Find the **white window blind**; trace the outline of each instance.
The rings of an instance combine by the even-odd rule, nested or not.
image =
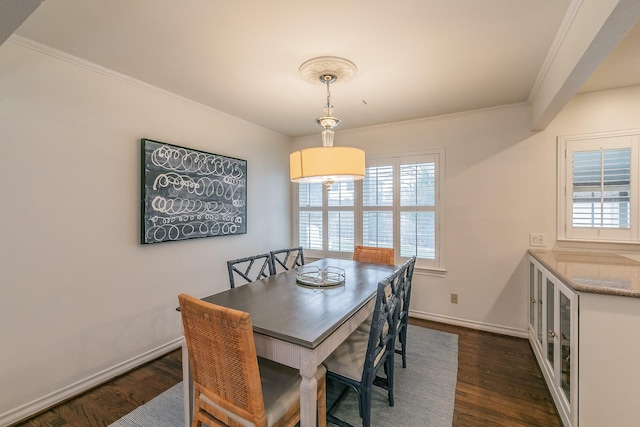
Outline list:
[[[332,190],[327,192],[328,204],[331,207],[335,207],[340,206],[353,208],[355,205],[355,182],[338,182],[332,185]],[[321,195],[319,198],[321,199]]]
[[[589,227],[630,228],[630,206],[631,148],[599,150],[576,152],[573,153],[573,200],[572,219],[574,227]]]
[[[558,235],[559,239],[617,242],[638,242],[639,225],[638,220],[638,194],[640,187],[638,180],[638,165],[640,161],[638,146],[640,131],[624,131],[610,133],[560,137],[558,141],[559,164],[559,177],[558,204],[559,208]]]
[[[322,183],[306,183],[298,186],[298,240],[303,247],[310,249],[319,250],[323,250],[323,223],[322,200]]]
[[[400,167],[400,256],[405,257],[416,256],[420,258],[435,259],[436,255],[436,217],[435,213],[436,195],[436,177],[435,173],[436,167],[434,162],[408,164],[404,163]]]
[[[354,213],[355,201],[355,182],[339,182],[332,185],[331,191],[326,192],[329,209],[327,213],[328,235],[328,250],[340,252],[352,252],[354,247],[355,237],[355,217]]]
[[[299,241],[302,246],[309,249],[322,250],[323,248],[323,229],[322,212],[305,211],[299,213]]]
[[[309,183],[298,186],[299,192],[299,207],[303,208],[316,207],[322,207],[322,183]]]
[[[355,239],[354,228],[354,212],[346,212],[328,211],[328,248],[330,251],[351,252],[354,250],[354,243]]]
[[[361,181],[335,183],[330,191],[324,190],[321,184],[298,184],[297,225],[298,241],[309,253],[311,257],[338,257],[349,258],[356,244],[371,246],[395,248],[397,264],[414,255],[418,257],[417,267],[443,269],[441,237],[440,204],[442,199],[440,177],[443,173],[442,165],[444,153],[440,151],[429,154],[388,158],[368,159],[365,178]]]
[[[384,206],[390,207],[393,206],[394,185],[393,168],[392,164],[383,166],[374,166],[366,168],[366,174],[363,183],[363,207]]]
[[[381,166],[373,166],[367,167],[364,180],[362,185],[363,189],[362,244],[366,246],[393,248],[394,224],[393,206],[394,202],[394,170],[393,165],[383,165]]]

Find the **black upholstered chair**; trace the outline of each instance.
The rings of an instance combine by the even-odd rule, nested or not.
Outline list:
[[[411,296],[412,280],[416,259],[415,255],[405,263],[405,271],[399,303],[400,304],[399,313],[397,337],[397,343],[398,347],[395,348],[395,353],[402,355],[402,367],[406,369],[406,359],[407,337],[410,299]]]
[[[358,330],[353,332],[324,362],[327,372],[327,380],[341,383],[347,386],[337,399],[328,410],[327,419],[333,423],[342,426],[352,426],[334,415],[336,409],[349,391],[354,390],[358,396],[359,408],[363,427],[371,427],[371,410],[373,386],[378,386],[387,390],[389,405],[394,406],[393,385],[395,345],[399,309],[398,290],[405,276],[405,270],[404,266],[378,284],[374,310],[370,329],[368,333]],[[381,368],[386,375],[379,375]]]
[[[271,259],[271,268],[272,274],[274,274],[294,268],[305,264],[303,250],[302,246],[270,251]]]
[[[231,260],[227,262],[230,287],[234,288],[236,284],[236,279],[240,280],[238,284],[244,284],[258,280],[269,276],[273,274],[271,259],[269,252],[248,257]]]

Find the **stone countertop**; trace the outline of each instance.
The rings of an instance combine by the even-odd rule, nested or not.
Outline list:
[[[542,250],[535,250],[529,249],[528,253],[561,280],[578,292],[595,293],[640,298],[640,262],[624,256],[616,254],[568,251]]]

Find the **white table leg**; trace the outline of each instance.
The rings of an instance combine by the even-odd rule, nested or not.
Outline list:
[[[300,386],[300,427],[316,427],[317,399],[317,381],[315,377],[317,370],[317,364],[314,357],[312,360],[308,360],[303,363],[300,369],[300,372],[302,379]]]
[[[189,427],[191,426],[193,410],[193,390],[190,373],[188,351],[186,341],[183,337],[182,348],[182,359],[183,381],[183,393],[184,411],[185,427]]]

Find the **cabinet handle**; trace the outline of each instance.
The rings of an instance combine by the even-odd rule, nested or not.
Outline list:
[[[535,299],[531,299],[531,303],[534,304],[536,303],[536,300]]]
[[[549,330],[549,336],[554,337],[554,339],[557,335],[553,330]]]

